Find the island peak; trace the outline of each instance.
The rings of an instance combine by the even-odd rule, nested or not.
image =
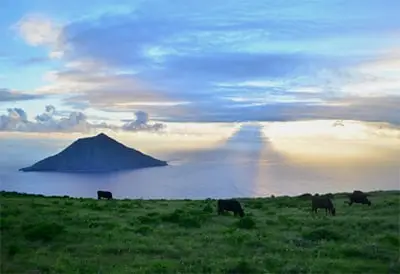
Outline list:
[[[137,169],[149,167],[153,167],[166,166],[168,162],[156,159],[137,150],[128,147],[103,133],[97,134],[99,135],[84,138],[80,138],[74,142],[58,154],[51,156],[40,161],[29,167],[21,168],[20,171],[37,171],[60,172],[111,172],[116,171]]]

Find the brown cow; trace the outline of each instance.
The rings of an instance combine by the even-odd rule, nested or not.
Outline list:
[[[244,212],[240,204],[237,200],[231,199],[227,200],[219,199],[217,202],[217,207],[218,215],[222,214],[225,211],[232,211],[234,214],[234,216],[240,215],[238,216],[242,217],[244,216]]]
[[[349,194],[349,197],[350,201],[346,203],[350,204],[349,205],[350,207],[353,203],[368,204],[368,206],[371,206],[372,203],[371,202],[367,197],[367,194],[363,193],[362,191],[356,190],[351,194]]]
[[[318,208],[322,208],[325,209],[326,213],[327,216],[328,212],[333,216],[337,215],[336,214],[336,211],[334,206],[331,200],[328,196],[325,195],[323,196],[316,195],[312,197],[312,212],[317,213]]]

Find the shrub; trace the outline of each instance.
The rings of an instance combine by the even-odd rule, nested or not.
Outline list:
[[[16,245],[12,244],[8,247],[8,254],[11,258],[12,257],[17,254],[20,250],[20,247]]]
[[[306,265],[301,263],[298,263],[294,261],[291,261],[284,265],[280,273],[295,274],[311,273]]]
[[[138,200],[134,200],[132,204],[134,206],[138,208],[143,208],[143,200],[141,199],[136,199]]]
[[[35,225],[29,224],[31,225],[25,225],[22,227],[23,231],[23,233],[26,239],[32,241],[50,241],[52,240],[60,234],[64,232],[65,230],[63,226],[53,222],[54,223],[42,223]]]
[[[158,212],[149,212],[147,215],[147,216],[152,217],[159,217],[160,215],[160,213]]]
[[[256,201],[248,203],[248,207],[254,209],[262,209],[264,205],[262,201]]]
[[[161,216],[161,219],[165,222],[169,222],[177,224],[180,226],[188,228],[193,227],[197,227],[195,228],[201,227],[201,223],[204,219],[204,217],[200,215],[195,214],[194,211],[190,214],[179,209],[177,209],[172,213]]]
[[[242,245],[248,237],[249,236],[245,235],[239,231],[235,231],[237,230],[231,232],[227,232],[227,239],[230,244],[232,244],[232,246]],[[232,233],[235,232],[237,233]]]
[[[144,235],[147,235],[153,231],[153,230],[150,226],[144,225],[146,226],[141,226],[134,230],[136,233]]]
[[[87,227],[92,228],[100,227],[107,230],[112,230],[119,226],[115,222],[107,221],[100,221],[90,220]]]
[[[201,226],[201,222],[198,218],[192,217],[185,217],[187,218],[183,218],[179,223],[179,227],[180,226],[188,228],[200,228]]]
[[[101,205],[96,202],[88,202],[84,204],[85,207],[90,209],[98,211],[102,211],[105,210],[105,207]]]
[[[203,212],[208,213],[212,213],[213,211],[213,209],[210,204],[205,204],[207,205],[203,208]]]
[[[256,227],[256,223],[255,222],[251,217],[247,216],[246,216],[242,218],[237,222],[237,226],[240,228],[247,229],[252,229]]]
[[[270,218],[266,219],[265,223],[268,225],[277,225],[278,223],[279,222],[275,219]]]
[[[123,208],[119,208],[121,209],[118,209],[118,212],[123,214],[128,212],[128,210]]]
[[[253,274],[258,272],[256,268],[255,270],[248,262],[244,261],[240,261],[233,267],[229,269],[224,273],[229,274]]]
[[[178,223],[180,219],[184,212],[182,210],[178,209],[172,213],[166,214],[161,216],[162,221],[176,223]]]
[[[123,203],[119,203],[119,207],[125,209],[132,208],[132,205],[124,201]]]
[[[11,219],[2,215],[1,214],[0,223],[0,231],[7,230],[7,229],[11,229],[12,227],[13,221],[12,223]]]
[[[73,201],[66,201],[65,204],[65,206],[72,206],[73,205]]]
[[[400,240],[397,235],[393,234],[387,234],[380,238],[383,243],[391,245],[394,247],[396,247],[400,246]]]
[[[140,223],[145,224],[150,224],[159,222],[159,219],[154,217],[146,216],[140,216],[137,218]]]
[[[340,240],[341,238],[341,236],[337,233],[335,231],[329,230],[325,228],[318,228],[320,229],[306,231],[302,233],[302,238],[308,240],[313,241],[328,240],[326,241],[334,240],[332,241]]]

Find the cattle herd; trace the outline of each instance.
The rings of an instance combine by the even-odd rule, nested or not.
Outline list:
[[[336,211],[332,201],[333,195],[331,194],[321,195],[315,194],[317,195],[311,196],[311,207],[313,213],[317,213],[317,209],[325,209],[326,215],[330,214],[335,217]],[[244,217],[245,214],[241,205],[238,200],[232,199],[219,199],[217,202],[217,209],[218,215],[222,214],[226,211],[230,211],[234,213],[234,216]],[[349,201],[346,201],[350,207],[354,203],[366,204],[370,206],[372,202],[366,197],[368,195],[356,189],[353,193],[349,194]],[[112,199],[112,193],[108,191],[102,191],[98,190],[97,195],[98,199],[104,198],[109,200]]]

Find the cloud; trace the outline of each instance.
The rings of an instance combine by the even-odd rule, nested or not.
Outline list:
[[[15,101],[32,100],[45,98],[43,94],[30,94],[16,91],[7,89],[5,88],[0,88],[0,102],[10,102]]]
[[[363,63],[350,69],[350,73],[354,74],[352,81],[343,85],[341,89],[343,93],[353,95],[367,97],[380,97],[384,95],[391,96],[400,95],[400,81],[398,75],[400,75],[400,45],[397,49],[389,51],[378,58]]]
[[[119,73],[103,67],[99,64],[97,66],[91,62],[83,61],[73,64],[73,67],[67,70],[51,72],[46,75],[46,79],[51,83],[36,90],[36,92],[43,94],[50,94],[57,93],[66,96],[64,103],[77,109],[82,109],[90,107],[106,111],[116,111],[131,112],[141,110],[153,113],[158,117],[174,115],[178,115],[184,111],[186,106],[193,100],[193,97],[188,100],[182,100],[180,94],[173,94],[173,92],[164,91],[162,87],[155,86],[146,83],[138,79],[137,75],[131,72]],[[192,96],[190,94],[184,98]]]
[[[159,123],[149,124],[149,118],[147,113],[142,111],[135,112],[136,118],[135,120],[128,120],[122,127],[105,123],[104,121],[99,123],[89,122],[87,117],[83,112],[75,111],[69,112],[68,115],[61,115],[62,112],[58,112],[55,107],[51,105],[47,105],[44,112],[36,116],[35,117],[34,121],[29,121],[26,112],[20,108],[7,108],[7,115],[0,115],[0,131],[11,131],[34,132],[80,132],[84,133],[95,132],[100,129],[108,129],[116,131],[128,131],[132,132],[141,131],[149,131],[153,132],[160,131],[165,128],[165,124]]]
[[[363,98],[366,92],[376,94],[380,90],[395,101],[399,82],[380,75],[380,80],[376,82],[376,75],[365,71],[367,63],[382,58],[382,50],[400,45],[400,40],[391,34],[400,28],[400,22],[394,8],[389,10],[382,5],[370,3],[333,1],[328,3],[321,1],[305,1],[300,4],[293,0],[282,3],[271,1],[254,1],[250,3],[240,3],[236,1],[208,4],[180,1],[170,6],[164,1],[154,0],[136,4],[134,9],[106,10],[71,20],[61,27],[48,17],[32,15],[22,18],[16,26],[19,33],[30,45],[41,45],[49,48],[53,57],[60,56],[63,64],[46,75],[47,84],[34,90],[40,94],[61,93],[66,104],[77,109],[91,108],[112,112],[149,112],[155,120],[200,122],[215,121],[227,122],[251,120],[259,121],[333,118],[338,119],[383,120],[397,123],[398,118],[390,112],[387,104],[392,100],[379,97],[375,103]],[[124,125],[127,130],[147,128],[147,123],[139,123],[141,117]],[[49,114],[44,113],[39,119],[47,119]]]
[[[147,113],[142,111],[139,111],[135,112],[136,119],[132,121],[129,121],[122,126],[122,129],[129,131],[158,131],[164,128],[164,124],[160,123],[149,124],[149,118]]]
[[[22,38],[28,43],[34,46],[43,45],[49,45],[56,44],[58,40],[61,31],[60,27],[56,26],[53,21],[46,17],[42,15],[34,14],[29,14],[16,23],[15,27]]]
[[[52,49],[50,53],[49,52],[49,57],[54,58],[60,58],[64,53],[59,49],[62,44],[62,27],[46,16],[39,14],[28,14],[20,19],[13,27],[17,32],[23,40],[24,39],[29,45],[36,46],[46,46]]]
[[[45,108],[45,112],[41,114],[36,116],[35,119],[36,121],[41,122],[46,122],[52,120],[54,114],[56,109],[55,108],[55,107],[51,105],[47,105]]]
[[[55,110],[53,106],[46,106],[46,112],[35,117],[36,122],[28,121],[26,112],[20,108],[11,108],[7,109],[8,115],[0,115],[0,131],[13,131],[36,132],[87,132],[91,130],[92,126],[86,119],[86,117],[83,113],[79,112],[71,112],[68,117],[59,119],[55,119],[53,115]]]

